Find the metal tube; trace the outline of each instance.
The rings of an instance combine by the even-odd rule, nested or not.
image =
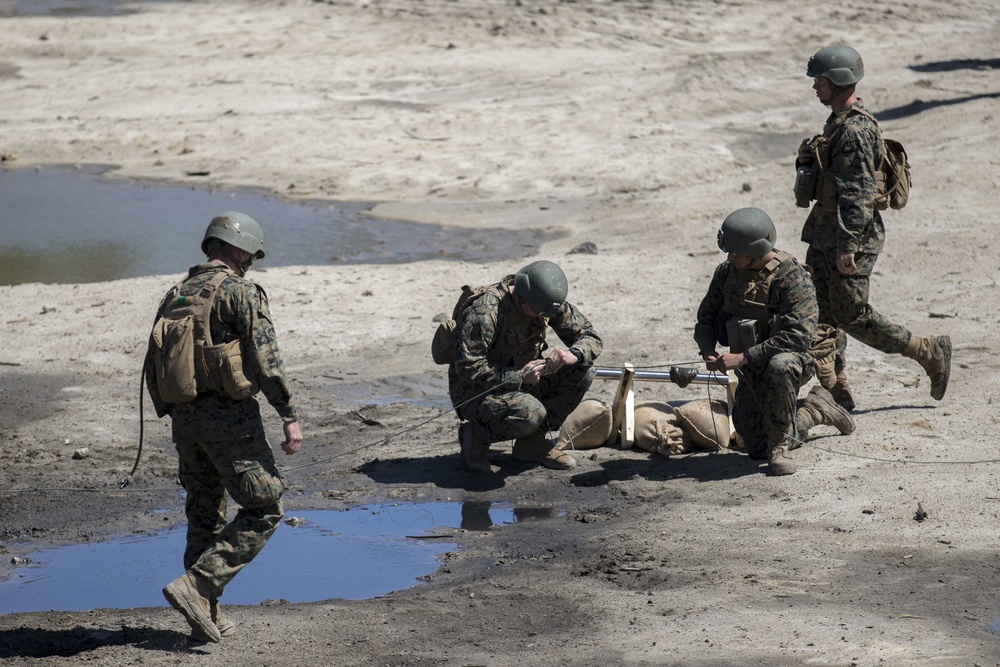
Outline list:
[[[671,382],[685,386],[690,383],[701,384],[715,384],[728,387],[729,381],[727,374],[715,372],[699,372],[691,373],[696,369],[690,368],[674,367],[669,371],[647,370],[635,370],[633,377],[635,381]],[[615,380],[620,380],[623,372],[622,368],[596,367],[596,379]],[[684,371],[681,382],[678,382],[678,369]]]

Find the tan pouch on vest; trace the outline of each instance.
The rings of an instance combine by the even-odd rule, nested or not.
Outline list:
[[[153,357],[156,374],[156,386],[162,400],[167,403],[184,403],[195,399],[198,393],[195,367],[194,338],[193,332],[194,324],[193,317],[189,316],[180,319],[172,320],[161,318],[156,321],[151,333],[151,339],[154,351]]]
[[[202,347],[203,355],[209,376],[209,386],[221,390],[230,397],[237,400],[243,400],[255,395],[259,390],[259,385],[253,373],[244,368],[244,363],[240,341],[236,340],[224,344]]]

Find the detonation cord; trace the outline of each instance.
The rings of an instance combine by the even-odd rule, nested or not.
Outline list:
[[[447,410],[402,430],[370,443],[304,465],[282,469],[283,472],[297,471],[323,463],[372,447],[382,444],[438,419],[465,405],[509,384],[509,380],[497,384],[457,405],[451,410]],[[800,440],[788,435],[803,447],[808,447],[847,458],[854,458],[876,462],[915,465],[980,465],[1000,463],[1000,459],[991,459],[967,461],[928,461],[882,458],[839,451]],[[113,490],[101,488],[63,487],[46,487],[44,488],[0,488],[0,493],[17,493],[51,491],[56,492],[98,492],[105,493]],[[143,389],[145,374],[140,385],[140,419],[139,450],[130,473],[119,485],[118,489],[122,490],[129,486],[131,477],[135,474],[141,456],[144,430],[143,425]],[[635,367],[636,370],[663,368],[673,366],[701,364],[703,360],[693,360],[666,364]],[[138,492],[176,492],[180,487],[168,487],[131,489]],[[518,376],[518,388],[522,387],[524,372]],[[759,409],[760,405],[755,393],[750,391]],[[573,446],[571,436],[567,433],[572,451],[576,451]],[[711,399],[711,384],[707,388],[709,402]],[[719,434],[713,419],[713,425],[718,442]],[[745,378],[744,373],[737,368],[736,373]]]

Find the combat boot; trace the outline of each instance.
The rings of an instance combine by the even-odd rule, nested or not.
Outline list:
[[[221,634],[212,619],[210,597],[198,577],[192,571],[188,571],[183,575],[163,588],[163,594],[167,601],[183,615],[192,629],[192,637],[198,641],[217,642],[221,641]]]
[[[829,390],[835,402],[849,412],[854,410],[856,406],[848,380],[845,372],[843,368],[836,370],[835,382]]]
[[[576,466],[576,461],[568,454],[551,446],[546,437],[544,429],[538,429],[534,433],[516,440],[513,447],[513,456],[515,460],[526,462],[537,462],[548,468],[559,470],[567,470]]]
[[[901,355],[916,360],[925,370],[931,381],[930,395],[936,400],[941,400],[945,394],[950,377],[952,350],[950,336],[941,336],[934,338],[911,336]]]
[[[490,444],[486,439],[480,436],[471,422],[464,422],[459,426],[458,437],[461,451],[460,455],[463,466],[472,473],[492,473],[487,457]]]
[[[769,448],[768,454],[769,466],[771,474],[776,476],[780,476],[792,474],[797,470],[794,461],[790,456],[790,452],[792,448],[790,439],[786,437],[782,442]]]
[[[230,636],[235,633],[235,623],[225,616],[217,599],[211,599],[211,619],[218,629],[222,637]]]
[[[815,385],[806,397],[799,411],[805,415],[809,422],[810,427],[820,425],[830,425],[836,427],[844,436],[853,433],[856,427],[855,421],[845,408],[838,404],[831,393],[820,385]]]

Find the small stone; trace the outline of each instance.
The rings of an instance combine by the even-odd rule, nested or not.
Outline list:
[[[745,192],[751,192],[752,190],[752,185],[748,182],[744,182],[742,185],[742,191]]]
[[[584,242],[571,249],[567,254],[587,254],[594,255],[598,254],[598,248],[596,244],[591,242]]]
[[[53,306],[43,306],[41,312],[41,314],[46,314],[50,313],[57,312],[57,308]]]
[[[433,322],[445,322],[451,319],[446,313],[442,312],[435,315],[432,319]]]
[[[90,453],[88,448],[85,447],[75,450],[72,456],[73,459],[78,460],[84,459],[88,457]]]
[[[299,517],[288,517],[284,522],[289,525],[293,527],[306,523],[307,521],[306,519]]]

